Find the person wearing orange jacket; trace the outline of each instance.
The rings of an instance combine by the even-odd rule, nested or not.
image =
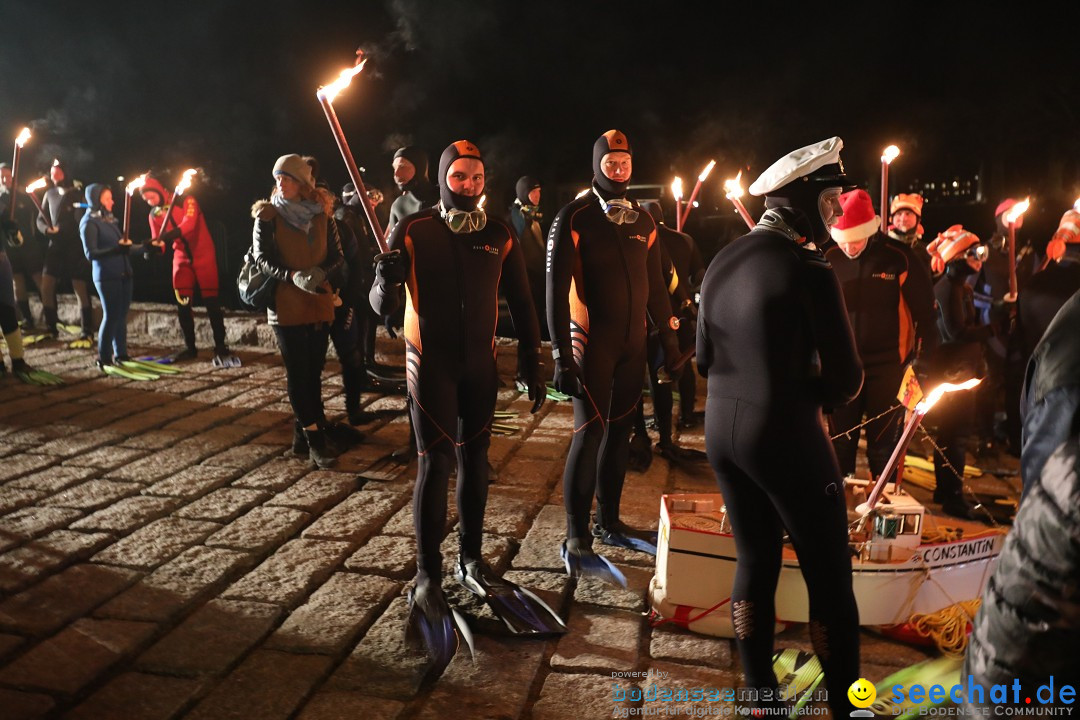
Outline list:
[[[173,198],[157,178],[148,174],[141,190],[142,197],[150,206],[149,224],[152,236],[172,245],[173,251],[172,281],[177,302],[179,323],[186,347],[175,355],[175,359],[191,359],[197,357],[194,317],[191,304],[197,288],[206,307],[214,338],[214,354],[213,363],[215,367],[234,367],[240,365],[240,360],[230,352],[226,345],[224,321],[218,295],[218,273],[215,246],[199,204],[191,194],[184,195],[179,203],[170,205]],[[171,207],[170,216],[165,218],[166,207]]]

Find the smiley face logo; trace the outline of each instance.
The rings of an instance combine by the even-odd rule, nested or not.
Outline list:
[[[849,687],[847,694],[848,698],[852,705],[858,708],[866,708],[872,704],[876,698],[876,689],[874,685],[864,678],[860,678]]]

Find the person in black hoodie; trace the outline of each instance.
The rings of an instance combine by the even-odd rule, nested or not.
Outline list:
[[[570,202],[558,213],[549,230],[547,270],[547,313],[555,367],[554,384],[557,391],[574,396],[574,435],[567,458],[563,481],[568,536],[561,549],[568,573],[593,575],[624,583],[620,573],[592,549],[594,536],[605,544],[655,553],[656,532],[635,530],[620,520],[620,505],[627,464],[630,435],[642,388],[642,370],[646,361],[646,312],[659,327],[668,373],[678,376],[678,320],[673,317],[662,273],[656,227],[651,217],[626,195],[632,170],[631,146],[622,131],[609,130],[594,142],[592,164],[594,176],[590,192]],[[589,523],[594,493],[598,502],[595,523]]]
[[[713,258],[703,280],[697,338],[697,371],[708,380],[705,429],[708,455],[726,504],[739,555],[730,606],[747,687],[759,689],[762,709],[781,710],[772,663],[775,596],[785,528],[795,549],[809,593],[810,636],[825,673],[828,699],[834,718],[849,717],[848,687],[860,677],[858,612],[853,593],[845,496],[837,459],[822,422],[822,413],[849,402],[861,389],[863,373],[838,281],[816,244],[828,239],[827,227],[842,211],[837,200],[847,181],[839,155],[843,142],[836,137],[789,153],[764,172],[750,188],[751,195],[766,196],[766,211],[754,230],[731,243]]]
[[[386,232],[388,237],[400,220],[409,215],[434,206],[439,201],[439,190],[428,178],[428,161],[426,153],[419,147],[408,146],[397,149],[393,158],[394,180],[402,194],[392,202]]]
[[[540,223],[543,218],[540,207],[542,187],[539,181],[531,176],[523,176],[517,180],[515,188],[516,197],[510,208],[510,220],[521,244],[533,297],[533,301],[538,317],[546,319],[546,242]],[[546,323],[542,323],[541,328],[542,336],[547,339]]]
[[[1080,287],[1080,211],[1071,208],[1063,216],[1047,248],[1047,260],[1045,266],[1029,280],[1024,292],[1019,294],[1016,332],[1019,337],[1018,345],[1022,350],[1025,363],[1031,356],[1050,323],[1062,306]]]
[[[867,455],[871,472],[875,479],[882,473],[897,442],[904,414],[896,398],[909,362],[930,357],[938,339],[934,306],[934,293],[929,274],[912,260],[908,252],[878,232],[880,218],[875,214],[872,200],[865,190],[856,189],[839,197],[845,215],[829,230],[836,244],[824,254],[839,279],[865,374],[865,381],[858,397],[832,413],[836,432],[843,433],[833,440],[842,472],[849,475],[854,473],[861,424],[866,416]]]
[[[970,276],[979,273],[987,256],[987,249],[974,234],[955,224],[939,235],[927,248],[935,264],[945,270],[934,288],[939,312],[937,321],[941,342],[931,365],[931,386],[941,382],[959,383],[975,377],[986,377],[987,369],[983,346],[992,333],[990,326],[980,323],[973,299],[973,292],[967,281]],[[973,392],[946,393],[929,417],[929,423],[936,427],[936,445],[934,456],[936,487],[932,500],[941,503],[943,512],[958,518],[972,519],[972,508],[963,495],[963,471],[968,438],[974,429],[976,402]]]
[[[57,336],[58,315],[56,285],[66,279],[70,281],[80,304],[81,334],[79,340],[86,344],[93,340],[93,312],[88,289],[90,266],[82,251],[79,233],[79,221],[74,214],[78,194],[73,182],[66,174],[63,164],[57,158],[50,169],[51,187],[45,192],[42,201],[42,208],[49,221],[39,215],[37,221],[37,229],[48,241],[45,253],[41,290],[46,331],[53,336]]]

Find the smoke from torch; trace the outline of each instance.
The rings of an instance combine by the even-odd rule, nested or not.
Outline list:
[[[750,215],[741,200],[741,198],[744,193],[741,183],[741,169],[735,178],[726,180],[723,185],[725,192],[725,197],[732,202],[737,212],[751,231],[755,228],[756,224]]]

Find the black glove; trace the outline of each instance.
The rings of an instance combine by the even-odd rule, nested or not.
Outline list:
[[[407,270],[404,259],[399,251],[395,250],[380,254],[374,257],[377,278],[382,285],[387,286],[399,285],[405,282],[407,274]]]
[[[181,236],[181,232],[180,228],[174,228],[164,232],[157,238],[163,242],[169,242],[178,238]]]
[[[584,396],[584,389],[580,375],[580,370],[575,360],[571,357],[561,357],[556,363],[554,382],[555,389],[562,394],[580,398]]]
[[[673,333],[662,333],[661,338],[664,354],[664,369],[668,376],[668,382],[674,383],[678,381],[682,373],[685,362],[680,363],[681,358],[683,353],[680,349],[677,336]]]
[[[120,241],[117,246],[117,252],[124,255],[129,254],[133,245],[130,241],[126,243]]]
[[[533,403],[530,412],[535,414],[542,406],[546,398],[547,392],[542,376],[542,368],[539,359],[539,350],[537,349],[522,354],[522,366],[525,372],[525,378],[528,389],[528,397]]]

